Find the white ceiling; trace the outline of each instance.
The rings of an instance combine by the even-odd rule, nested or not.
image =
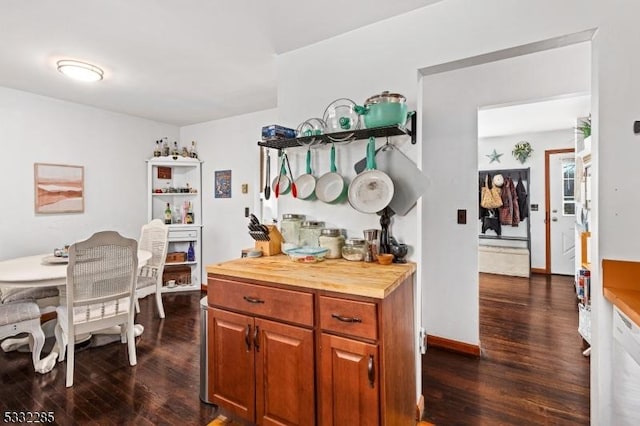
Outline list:
[[[590,95],[575,95],[514,105],[481,108],[478,112],[478,137],[481,138],[547,131],[574,128],[576,124],[576,119],[580,117],[586,117],[591,113]]]
[[[191,124],[276,107],[275,56],[436,2],[441,0],[331,0],[315,1],[283,0],[133,0],[88,1],[84,0],[3,0],[0,5],[0,86],[12,88],[177,125]],[[81,60],[104,68],[105,80],[91,85],[70,81],[54,69],[56,61],[63,58]]]

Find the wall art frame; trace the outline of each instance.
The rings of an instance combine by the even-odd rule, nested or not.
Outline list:
[[[215,171],[214,176],[214,198],[231,198],[232,193],[231,188],[232,170],[221,170],[219,171]]]
[[[36,214],[49,214],[80,213],[84,213],[84,200],[85,196],[84,187],[84,166],[58,164],[44,163],[34,163],[34,208]]]

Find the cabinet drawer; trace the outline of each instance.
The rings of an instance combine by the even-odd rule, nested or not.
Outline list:
[[[209,278],[207,291],[209,304],[220,307],[240,311],[252,315],[256,315],[313,327],[313,294],[288,290],[221,279]]]
[[[319,301],[319,305],[320,325],[323,330],[374,340],[378,338],[377,327],[377,312],[375,303],[362,302],[324,296],[320,296]]]
[[[170,229],[168,234],[168,238],[171,242],[171,240],[175,240],[196,239],[197,237],[197,231],[195,230],[174,230]]]

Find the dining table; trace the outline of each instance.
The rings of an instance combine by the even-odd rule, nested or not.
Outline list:
[[[0,288],[37,288],[57,286],[62,287],[66,285],[68,257],[49,254],[39,254],[0,261]],[[43,374],[52,370],[55,365],[59,350],[54,346],[53,350],[45,357],[41,359],[38,353],[36,358],[40,360],[34,367],[37,372]],[[6,338],[0,345],[3,351],[10,352],[28,344],[29,338]],[[138,268],[144,266],[152,256],[151,251],[137,250]],[[120,327],[112,327],[95,334],[105,334],[120,335]],[[136,337],[142,334],[144,327],[136,323],[134,330]]]

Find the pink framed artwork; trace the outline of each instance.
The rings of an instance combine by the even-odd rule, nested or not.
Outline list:
[[[34,163],[35,213],[39,214],[80,213],[84,212],[84,167],[80,166],[38,163]]]

